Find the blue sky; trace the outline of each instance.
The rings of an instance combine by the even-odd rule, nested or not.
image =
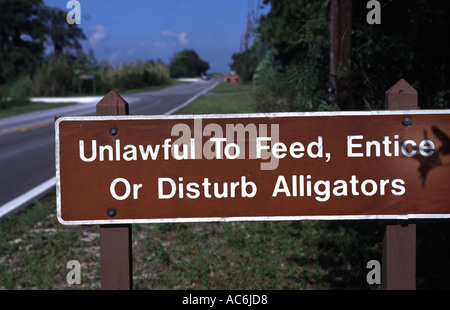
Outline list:
[[[98,61],[106,60],[109,64],[114,65],[139,59],[144,60],[161,60],[168,64],[175,53],[187,49],[194,49],[202,59],[210,64],[210,72],[228,72],[232,54],[240,51],[242,38],[246,30],[247,16],[252,10],[260,14],[266,14],[268,9],[258,9],[258,4],[262,0],[131,0],[127,1],[111,0],[79,0],[81,7],[81,27],[88,38],[82,45],[86,52],[92,48]],[[70,11],[66,6],[68,0],[43,0],[47,6],[56,7]]]

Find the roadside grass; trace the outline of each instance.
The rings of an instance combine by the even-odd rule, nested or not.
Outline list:
[[[22,105],[12,106],[11,106],[4,109],[0,109],[0,121],[2,117],[3,118],[20,114],[38,111],[42,110],[49,109],[66,106],[74,104],[75,103],[51,103],[51,104],[39,102],[30,102]]]
[[[28,101],[30,102],[24,104],[7,106],[6,108],[0,108],[0,121],[2,117],[3,118],[20,114],[33,112],[42,110],[49,109],[71,105],[76,104],[72,102],[70,103],[60,102],[62,103],[54,103],[34,102]],[[141,92],[154,91],[169,87],[175,85],[180,84],[186,82],[180,82],[175,80],[171,80],[171,81],[165,84],[156,86],[151,86],[135,89],[120,92],[121,95],[128,95]],[[73,93],[66,97],[78,97],[91,96],[93,95]],[[103,96],[107,94],[98,94],[95,96]]]
[[[301,222],[281,221],[275,222],[182,223],[154,224],[133,224],[132,230],[133,266],[133,289],[140,289],[327,289],[354,288],[365,289],[370,288],[365,281],[366,265],[367,260],[380,258],[369,254],[379,252],[379,248],[368,249],[354,242],[355,235],[335,224],[328,228],[319,222]],[[99,225],[79,226],[63,226],[57,223],[55,208],[55,193],[53,192],[26,209],[0,222],[0,289],[100,289]],[[71,260],[78,260],[81,264],[81,284],[69,285],[65,279],[69,270],[65,265]],[[366,234],[374,233],[368,226]]]
[[[252,113],[257,112],[255,105],[253,103],[253,98],[252,85],[236,85],[221,83],[205,95],[198,98],[188,105],[177,111],[175,114],[216,114],[239,113]]]
[[[85,227],[69,227],[58,224],[56,217],[56,196],[53,192],[19,213],[10,216],[0,223],[0,289],[68,289],[73,288],[67,284],[66,276],[69,271],[66,267],[67,262],[74,259],[80,261],[82,273],[81,277],[82,283],[79,287],[92,289],[99,288],[99,228],[95,226]]]

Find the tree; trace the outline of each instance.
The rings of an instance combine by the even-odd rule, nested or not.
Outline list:
[[[176,54],[171,60],[169,67],[170,71],[170,75],[175,78],[184,77],[191,77],[198,76],[202,74],[207,72],[210,68],[208,63],[200,59],[199,55],[193,50],[188,50],[186,49]]]
[[[419,107],[424,108],[449,108],[450,94],[450,41],[445,38],[450,37],[450,2],[435,0],[398,0],[394,1],[381,1],[381,25],[371,25],[366,22],[366,17],[369,11],[366,7],[366,1],[353,1],[353,34],[351,90],[356,105],[356,100],[370,108],[384,108],[384,92],[402,78],[412,85],[419,92]]]
[[[257,40],[254,40],[255,30],[259,17],[259,7],[255,10],[257,11],[253,10],[247,14],[247,25],[246,30],[241,40],[241,49],[240,53],[235,53],[231,56],[233,61],[230,65],[230,69],[237,73],[243,83],[247,82],[252,80],[259,62],[262,60],[263,55],[261,52],[261,48]]]
[[[50,41],[54,48],[54,55],[61,55],[65,49],[81,49],[80,40],[86,39],[82,30],[76,25],[68,25],[66,21],[66,12],[60,9],[46,7],[41,0],[0,0],[0,6],[2,9],[0,21],[0,83],[4,83],[12,81],[20,76],[31,75],[39,65],[43,58],[46,42]]]
[[[349,99],[347,89],[349,86],[350,78],[349,74],[351,70],[350,65],[351,65],[352,37],[352,0],[331,0],[330,7],[330,19],[329,23],[330,27],[330,95],[329,99],[331,104],[339,109],[344,110]]]
[[[421,108],[448,108],[450,96],[450,40],[443,39],[450,36],[450,2],[435,0],[411,0],[381,1],[381,24],[369,24],[366,19],[370,11],[366,6],[368,1],[334,0],[299,0],[295,1],[265,0],[263,4],[272,6],[270,12],[259,19],[257,44],[261,46],[264,53],[270,53],[270,57],[263,56],[257,69],[258,83],[263,83],[262,77],[267,76],[270,83],[264,84],[264,89],[272,95],[272,111],[282,108],[289,110],[311,110],[332,109],[351,110],[382,109],[384,105],[384,93],[402,77],[418,90]],[[341,14],[336,14],[336,9],[340,9]],[[271,97],[262,95],[263,100]],[[280,107],[280,102],[288,103]],[[337,56],[330,62],[331,56]]]
[[[261,60],[262,56],[260,53],[260,48],[255,44],[248,49],[240,53],[235,53],[231,56],[233,61],[230,65],[231,70],[235,71],[240,77],[243,82],[249,81],[253,79],[253,76],[256,70],[256,68]]]
[[[75,24],[69,25],[66,20],[66,16],[67,12],[61,9],[57,8],[43,7],[41,10],[41,15],[45,24],[47,28],[46,33],[52,44],[54,49],[54,54],[58,56],[63,53],[64,48],[69,49],[73,49],[77,50],[81,49],[80,40],[85,40],[87,39],[82,30]]]
[[[265,0],[264,5],[271,5],[271,10],[267,15],[261,16],[257,30],[257,41],[265,55],[257,69],[257,82],[259,86],[257,96],[267,103],[261,105],[265,110],[274,111],[281,110],[296,111],[324,109],[332,108],[326,104],[329,75],[328,71],[329,63],[328,6],[328,1],[324,0],[309,1],[305,0],[292,1],[274,0]],[[272,97],[271,103],[266,101]]]
[[[45,26],[41,19],[40,10],[42,4],[42,0],[22,0],[18,1],[8,0],[0,0],[1,13],[0,24],[0,84],[17,77],[17,76],[30,73],[39,60],[44,50],[45,34]]]

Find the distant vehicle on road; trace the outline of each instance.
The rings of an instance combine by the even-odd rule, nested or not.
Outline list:
[[[205,74],[201,74],[201,79],[204,80],[210,80],[211,77],[209,75]]]

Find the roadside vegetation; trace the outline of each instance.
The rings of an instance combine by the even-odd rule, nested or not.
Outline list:
[[[137,89],[147,89],[152,87],[165,86],[172,84],[171,77],[188,77],[199,76],[209,70],[209,63],[201,59],[194,50],[185,50],[178,53],[172,59],[170,64],[166,64],[160,60],[140,60],[112,65],[105,61],[98,62],[92,50],[86,51],[82,49],[81,42],[88,39],[82,29],[75,24],[69,25],[66,21],[66,11],[61,9],[49,7],[41,0],[23,0],[21,1],[3,1],[2,8],[2,17],[0,31],[0,43],[2,47],[0,53],[0,111],[13,107],[27,106],[32,105],[28,98],[46,96],[64,96],[105,94],[112,90],[122,93]]]
[[[250,84],[240,85],[236,85],[221,83],[208,93],[205,95],[198,98],[187,106],[179,110],[176,114],[212,114],[235,113],[253,113],[257,111],[253,101],[253,86]]]
[[[51,104],[39,102],[30,102],[19,105],[9,106],[3,109],[0,109],[0,119],[2,118],[20,114],[38,111],[48,109],[54,108],[61,107],[73,104],[74,103],[53,103]]]
[[[371,249],[365,249],[351,240],[352,236],[336,225],[332,229],[324,230],[318,222],[234,222],[228,223],[133,224],[133,289],[310,289],[357,288],[370,289],[365,280],[365,259],[372,259]],[[57,223],[55,211],[55,194],[51,193],[34,205],[2,222],[0,226],[0,289],[100,289],[99,240],[99,226],[65,227]],[[68,285],[65,277],[70,269],[66,269],[67,262],[75,259],[81,263],[81,285]],[[354,261],[364,251],[369,257],[362,255]]]
[[[349,51],[340,50],[334,57],[344,58],[343,53],[348,52],[347,62],[339,66],[332,77],[330,67],[330,19],[342,18],[338,16],[330,16],[330,1],[318,0],[301,0],[288,2],[281,0],[263,0],[262,5],[270,7],[270,13],[260,16],[255,12],[249,15],[248,27],[245,33],[245,45],[241,52],[233,54],[233,61],[230,67],[245,81],[251,81],[256,87],[255,100],[258,110],[265,112],[335,110],[363,110],[384,109],[384,93],[402,77],[419,92],[419,105],[422,109],[437,108],[448,108],[450,97],[450,58],[448,53],[449,41],[442,39],[450,36],[450,23],[447,16],[450,9],[450,2],[411,0],[381,1],[381,25],[367,24],[366,17],[370,10],[366,7],[368,1],[345,0],[345,8],[352,7],[351,14],[341,14],[351,20]]]

